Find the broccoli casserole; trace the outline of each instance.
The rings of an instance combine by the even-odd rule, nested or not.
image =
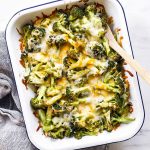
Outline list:
[[[124,72],[123,63],[123,59],[109,46],[109,42],[105,36],[107,31],[108,19],[107,15],[103,6],[95,3],[96,4],[90,4],[80,7],[76,5],[71,7],[70,9],[66,8],[65,10],[55,10],[51,15],[47,16],[43,14],[43,18],[39,17],[32,23],[23,26],[20,42],[20,48],[22,53],[21,57],[21,61],[25,69],[24,82],[32,88],[36,95],[31,100],[31,105],[35,115],[39,121],[39,126],[43,131],[45,135],[57,139],[61,139],[65,137],[74,137],[79,139],[87,135],[96,135],[105,130],[109,132],[118,128],[121,123],[129,123],[135,119],[129,117],[130,113],[133,111],[132,104],[129,100],[129,84]]]

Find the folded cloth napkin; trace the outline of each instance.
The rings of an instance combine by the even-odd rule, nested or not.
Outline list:
[[[36,149],[30,142],[27,136],[23,118],[20,105],[19,100],[17,93],[15,82],[11,66],[9,56],[7,49],[4,32],[0,32],[0,150],[34,150]],[[86,150],[108,150],[108,146],[106,145],[102,145],[104,146],[100,146],[89,148],[83,149]]]

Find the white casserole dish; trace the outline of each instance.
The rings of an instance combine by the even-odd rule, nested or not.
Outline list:
[[[36,18],[36,16],[41,16],[41,11],[45,14],[49,14],[56,8],[65,8],[67,3],[70,6],[74,4],[84,4],[80,3],[76,0],[68,1],[70,0],[60,1],[55,1],[40,5],[29,8],[24,9],[16,13],[10,20],[7,26],[6,31],[6,39],[12,65],[13,69],[19,96],[22,108],[24,118],[26,126],[28,136],[31,142],[38,148],[44,150],[57,150],[61,149],[62,150],[75,149],[93,146],[122,141],[126,140],[132,137],[139,131],[143,124],[144,120],[144,110],[138,78],[136,72],[127,65],[126,68],[134,74],[134,78],[129,76],[129,80],[131,87],[131,101],[133,104],[134,111],[131,116],[137,119],[133,122],[126,125],[122,125],[115,131],[109,132],[111,133],[105,132],[102,133],[97,136],[86,136],[79,140],[72,138],[67,138],[60,140],[55,140],[50,138],[43,135],[41,129],[37,132],[36,130],[38,126],[38,121],[33,114],[30,104],[30,100],[34,94],[31,90],[26,88],[22,82],[24,70],[19,61],[20,59],[20,55],[19,40],[20,36],[17,31],[16,28],[20,30],[23,25],[30,22]],[[121,34],[124,37],[123,44],[124,49],[133,56],[133,52],[132,50],[127,27],[126,20],[123,9],[120,3],[116,0],[91,0],[92,1],[100,3],[104,5],[107,12],[109,16],[113,16],[114,22],[114,28],[118,27],[121,28]]]

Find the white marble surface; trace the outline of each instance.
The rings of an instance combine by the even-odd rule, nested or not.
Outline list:
[[[120,0],[125,10],[126,15],[130,33],[132,44],[135,56],[136,59],[146,68],[150,70],[150,18],[150,0]],[[146,84],[143,80],[140,80],[141,88],[144,102],[145,106],[146,115],[145,122],[141,131],[133,138],[125,142],[122,142],[110,145],[110,150],[150,150],[150,97],[150,86]],[[17,11],[21,9],[26,7],[35,5],[50,1],[51,0],[37,0],[33,1],[29,0],[0,0],[0,31],[4,30],[7,23],[10,17]]]

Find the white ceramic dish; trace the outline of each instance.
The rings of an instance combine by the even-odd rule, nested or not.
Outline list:
[[[68,0],[64,1],[59,1],[51,2],[33,7],[22,10],[16,13],[10,20],[6,29],[6,39],[11,60],[17,87],[20,100],[27,131],[30,140],[37,148],[45,150],[56,150],[63,149],[61,150],[75,149],[99,145],[121,141],[126,140],[134,136],[141,128],[144,121],[144,111],[142,99],[137,75],[129,66],[126,66],[128,70],[130,70],[134,75],[134,77],[129,77],[129,81],[131,86],[131,102],[133,103],[134,111],[131,115],[137,119],[135,121],[129,124],[125,125],[121,125],[116,131],[112,131],[111,133],[105,132],[102,133],[97,136],[86,136],[79,140],[72,138],[67,138],[60,140],[55,140],[50,138],[43,135],[41,130],[36,132],[38,125],[38,121],[33,114],[32,110],[30,106],[30,100],[33,95],[33,93],[29,88],[28,91],[22,83],[22,81],[24,70],[19,61],[20,59],[19,40],[20,36],[17,31],[16,28],[20,30],[23,25],[30,22],[32,20],[37,16],[41,16],[41,11],[45,14],[49,14],[56,8],[65,8],[66,4],[70,6],[74,4],[83,4],[73,0],[71,2]],[[126,20],[123,9],[119,2],[116,0],[92,0],[95,2],[102,3],[105,7],[108,15],[113,16],[114,20],[114,27],[118,27],[121,28],[121,33],[124,38],[123,42],[123,46],[133,57],[133,52],[132,50],[127,27]]]

